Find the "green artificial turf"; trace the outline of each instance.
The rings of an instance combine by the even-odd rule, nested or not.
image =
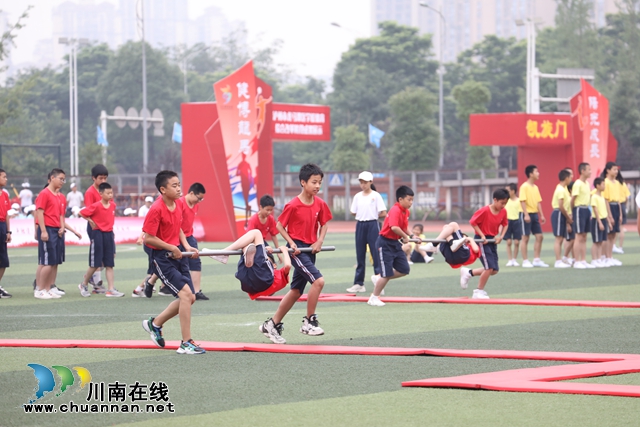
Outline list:
[[[640,417],[640,400],[635,398],[439,389],[401,388],[403,381],[564,364],[560,362],[415,356],[354,356],[216,352],[195,356],[180,356],[169,350],[0,348],[0,426],[59,425],[97,426],[136,423],[140,425],[188,425],[323,426],[432,425],[529,426],[550,425],[573,426],[636,426]],[[311,338],[298,332],[306,303],[297,303],[284,321],[284,335],[289,344],[317,344],[362,346],[524,350],[640,354],[640,309],[450,304],[388,304],[384,307],[371,307],[363,303],[320,303],[317,312],[326,335]],[[57,284],[68,292],[61,300],[34,300],[31,288],[35,269],[35,248],[11,249],[11,265],[1,283],[15,297],[0,300],[0,338],[149,339],[141,327],[141,320],[159,313],[172,299],[155,295],[152,299],[130,298],[131,291],[145,276],[146,256],[139,246],[121,245],[116,260],[116,287],[127,295],[123,298],[80,297],[77,287],[87,262],[87,247],[67,247],[67,262],[60,267]],[[96,382],[134,384],[166,383],[176,414],[25,414],[21,407],[33,394],[36,381],[28,363],[87,368]],[[625,243],[624,267],[592,270],[502,268],[500,274],[491,278],[486,289],[492,298],[541,298],[587,300],[639,301],[640,240],[630,235]],[[250,301],[233,275],[235,262],[223,265],[203,258],[203,290],[212,301],[198,301],[193,307],[192,333],[195,340],[268,343],[257,326],[276,311],[277,302]],[[431,265],[413,265],[410,276],[390,282],[385,291],[390,296],[470,296],[477,278],[465,292],[459,288],[459,272],[448,267],[439,255]],[[337,246],[337,251],[318,254],[318,267],[326,278],[325,293],[342,293],[353,284],[355,257],[352,234],[330,234],[324,244]],[[82,402],[88,394],[76,385],[60,396],[44,396],[43,403]],[[580,382],[640,385],[640,374],[574,380]],[[178,319],[166,323],[163,333],[168,340],[180,339]],[[542,258],[552,265],[551,240],[547,235]],[[221,248],[222,243],[203,243],[200,247]]]

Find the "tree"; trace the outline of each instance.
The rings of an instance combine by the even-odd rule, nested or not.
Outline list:
[[[454,87],[452,94],[456,102],[456,110],[457,118],[465,123],[465,130],[468,135],[468,126],[470,114],[487,113],[487,105],[491,100],[491,93],[487,87],[482,83],[471,80],[469,80],[461,85]],[[495,164],[491,156],[491,147],[473,146],[467,146],[467,156],[466,169],[493,169]]]
[[[390,97],[389,106],[391,114],[391,122],[389,131],[383,140],[385,144],[385,152],[392,168],[400,170],[419,170],[435,168],[438,164],[439,154],[438,129],[435,124],[434,108],[436,104],[435,97],[423,88],[408,88]]]
[[[360,132],[354,124],[346,127],[337,127],[334,133],[335,149],[331,154],[331,158],[333,163],[333,169],[339,171],[358,171],[368,168],[369,164],[369,158],[366,152],[366,137],[364,133]]]

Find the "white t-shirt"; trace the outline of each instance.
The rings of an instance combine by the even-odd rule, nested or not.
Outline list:
[[[637,195],[635,201],[636,199],[636,204],[639,209],[640,209],[640,190]]]
[[[32,201],[33,195],[32,191],[26,188],[25,188],[21,190],[19,194],[19,198],[21,199],[21,207],[26,207],[32,205],[33,203]]]
[[[69,208],[76,207],[82,207],[82,203],[84,202],[84,198],[83,194],[79,191],[71,191],[66,195],[67,203]]]
[[[377,220],[379,217],[379,212],[388,210],[380,194],[375,191],[371,191],[370,194],[365,196],[363,192],[360,192],[355,195],[352,202],[350,211],[356,215],[356,220],[361,221]]]
[[[148,212],[150,208],[151,207],[147,207],[146,204],[140,207],[138,213],[138,217],[145,217]]]

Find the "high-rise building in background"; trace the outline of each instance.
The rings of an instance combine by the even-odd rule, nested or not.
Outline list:
[[[424,2],[434,9],[441,11],[445,20],[444,53],[443,58],[445,62],[454,62],[458,54],[479,42],[487,35],[496,35],[500,37],[515,37],[519,39],[527,37],[525,27],[515,25],[518,19],[534,18],[538,24],[538,29],[555,25],[556,0],[431,0]],[[441,16],[431,9],[420,5],[420,0],[371,0],[371,34],[378,34],[378,23],[389,20],[418,28],[421,34],[433,34],[433,51],[438,59],[441,29]],[[605,14],[617,12],[616,0],[593,0],[592,20],[598,27],[605,26]]]

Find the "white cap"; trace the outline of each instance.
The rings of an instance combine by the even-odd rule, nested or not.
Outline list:
[[[36,207],[34,204],[31,205],[24,208],[24,211],[26,214],[30,212],[35,211]]]
[[[12,216],[18,214],[18,211],[14,209],[10,209],[7,211],[7,215]]]
[[[22,187],[25,188],[29,188],[30,186],[31,185],[27,182],[23,182],[25,183],[22,183]]]
[[[148,196],[145,198],[145,202],[149,202],[153,203],[154,199],[152,198],[154,197]]]
[[[76,187],[76,183],[71,183],[70,186],[70,188],[75,188]]]
[[[130,208],[126,208],[123,213],[124,213],[125,216],[132,215],[130,214],[134,214],[138,211],[137,210]]]
[[[81,208],[77,206],[73,206],[71,209],[72,213],[77,214],[81,209]]]
[[[364,171],[360,173],[358,177],[359,180],[368,181],[373,181],[373,177],[372,173],[367,171]]]
[[[16,210],[20,210],[20,205],[17,203],[13,203],[11,206],[12,209]]]

